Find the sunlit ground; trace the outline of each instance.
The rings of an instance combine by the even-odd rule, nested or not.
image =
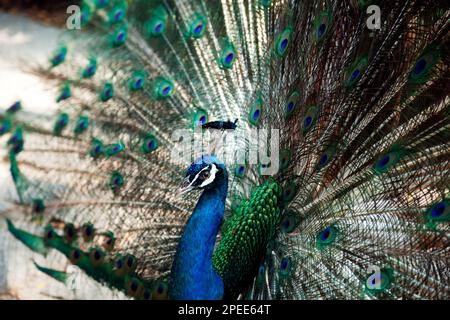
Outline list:
[[[47,85],[35,76],[25,72],[24,68],[29,61],[44,62],[57,42],[58,30],[47,26],[43,26],[24,17],[0,13],[0,112],[5,110],[17,100],[21,100],[25,112],[42,113],[52,113],[55,108],[54,93],[48,89]],[[33,266],[29,262],[35,256],[19,243],[14,243],[5,229],[5,221],[0,218],[0,298],[11,298],[11,296],[23,299],[50,298],[40,293],[48,283],[44,276],[35,271],[27,272]],[[3,199],[8,195],[15,195],[9,173],[9,169],[6,163],[0,161],[0,209],[5,206]],[[0,155],[3,159],[5,153],[3,143],[0,149]],[[29,279],[22,276],[26,273],[30,274]],[[19,262],[23,257],[25,261]]]
[[[24,110],[36,113],[51,113],[56,107],[54,100],[54,94],[45,83],[35,76],[24,71],[29,61],[44,63],[52,49],[56,46],[58,33],[58,30],[47,26],[43,26],[24,17],[0,13],[0,110],[4,110],[18,100],[21,100]],[[3,184],[10,182],[8,171],[5,168],[3,163],[0,163],[0,181],[2,182],[0,190],[0,196],[9,189]],[[4,154],[4,148],[0,148],[0,152]]]

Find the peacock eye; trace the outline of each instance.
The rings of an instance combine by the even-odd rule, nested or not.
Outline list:
[[[256,280],[257,284],[260,285],[263,283],[265,276],[266,270],[265,266],[261,264],[258,269],[258,274]]]
[[[60,93],[57,98],[56,101],[57,102],[61,102],[59,101],[65,100],[71,97],[71,89],[69,84],[65,84],[61,89]]]
[[[326,11],[317,16],[317,17],[314,22],[315,36],[316,41],[320,41],[324,39],[329,30],[331,22],[331,16],[329,12],[330,11]]]
[[[76,233],[77,233],[76,229],[74,225],[70,223],[69,223],[65,225],[64,230],[64,237],[67,242],[73,242],[76,237]]]
[[[234,62],[236,58],[236,52],[235,48],[233,44],[230,40],[226,39],[224,39],[223,43],[223,47],[220,59],[219,60],[219,64],[221,68],[226,69],[230,69],[233,65]]]
[[[275,52],[278,57],[283,57],[287,51],[289,44],[291,39],[292,29],[288,27],[280,33],[276,39],[275,44]]]
[[[75,248],[70,252],[69,259],[72,264],[76,264],[80,261],[82,254],[81,250],[77,248]]]
[[[150,133],[144,137],[141,147],[141,150],[142,152],[147,154],[157,149],[158,147],[158,143],[155,137]]]
[[[44,237],[45,240],[51,240],[55,237],[55,233],[53,229],[48,228],[45,232]]]
[[[263,104],[262,100],[259,97],[253,104],[251,107],[249,114],[249,122],[253,125],[258,125],[259,121],[260,121],[262,112]]]
[[[195,128],[198,126],[202,126],[204,124],[208,122],[208,116],[207,112],[203,109],[200,108],[196,110],[196,111],[193,115],[192,123],[192,127]]]
[[[120,255],[116,257],[114,261],[114,271],[117,276],[121,277],[126,275],[127,274],[131,273],[128,267],[127,266],[127,256],[124,256]]]
[[[15,113],[21,109],[22,107],[22,106],[20,101],[17,101],[7,109],[8,114],[9,113]]]
[[[93,225],[89,223],[82,225],[82,236],[84,241],[88,242],[92,240],[94,238],[95,234],[95,229]]]
[[[74,129],[74,133],[76,134],[80,134],[87,130],[89,126],[89,118],[86,116],[80,116],[78,120]]]
[[[346,87],[349,87],[355,84],[359,79],[366,68],[368,64],[368,59],[367,55],[362,55],[357,61],[352,64],[348,70],[346,75],[346,79],[345,83]]]
[[[297,103],[299,99],[300,95],[297,91],[294,91],[289,97],[287,103],[286,102],[286,107],[285,114],[286,118],[290,118],[288,117],[293,114],[297,106]]]
[[[143,299],[146,300],[151,300],[152,296],[151,291],[149,289],[145,289],[143,293]]]
[[[159,99],[164,99],[169,97],[173,95],[174,91],[174,84],[172,80],[168,78],[159,77],[159,78],[155,80],[153,85],[156,98]]]
[[[332,145],[323,153],[319,157],[317,165],[318,169],[324,168],[326,166],[332,161],[336,153],[336,149],[334,145]]]
[[[137,263],[137,258],[130,254],[127,254],[124,258],[124,265],[126,272],[131,273],[136,269]]]
[[[119,140],[119,142],[112,144],[106,148],[105,153],[106,156],[108,157],[116,155],[125,149],[125,145],[121,142]]]
[[[405,152],[402,148],[395,148],[391,151],[381,155],[376,161],[373,166],[374,170],[377,174],[380,174],[385,172],[389,170],[398,163],[401,159]]]
[[[291,159],[291,154],[290,150],[285,149],[280,152],[280,170],[284,170],[290,165]]]
[[[41,199],[33,199],[32,208],[32,212],[36,214],[40,214],[44,212],[46,207],[44,201]]]
[[[102,245],[105,250],[109,251],[113,249],[114,248],[115,240],[114,234],[111,232],[109,232],[104,235],[106,237],[104,237]]]
[[[325,228],[318,233],[316,243],[319,250],[321,250],[330,245],[333,244],[337,236],[338,230],[334,225],[330,225]]]
[[[114,89],[112,83],[109,83],[109,82],[105,84],[100,94],[100,98],[102,102],[105,102],[112,98],[114,95]]]
[[[125,13],[124,9],[119,7],[120,8],[117,8],[111,12],[110,19],[111,23],[115,23],[120,22],[124,19],[125,15]]]
[[[104,258],[105,255],[103,251],[97,248],[92,248],[89,253],[89,257],[91,262],[93,266],[97,266],[101,264],[103,262]]]
[[[56,121],[54,126],[53,133],[56,135],[60,135],[62,131],[67,125],[69,121],[69,117],[67,113],[63,113],[59,115]]]
[[[124,258],[120,257],[116,259],[114,264],[116,269],[118,270],[122,270],[124,265],[123,260],[123,259]]]
[[[371,294],[371,295],[380,293],[384,291],[389,288],[393,280],[393,273],[391,269],[382,268],[378,272],[374,272],[367,277],[365,282],[365,286],[367,293]]]
[[[425,51],[415,62],[412,69],[410,73],[409,80],[412,83],[417,84],[424,83],[429,77],[434,67],[440,58],[440,50],[434,47],[428,47]]]
[[[56,51],[50,60],[52,66],[56,66],[60,64],[65,60],[67,53],[67,48],[64,46],[63,46]]]
[[[195,36],[196,34],[196,36],[200,34],[202,32],[203,28],[203,24],[200,23],[195,26],[193,32]]]
[[[121,46],[126,42],[128,35],[128,34],[127,30],[125,26],[119,27],[116,31],[111,34],[111,37],[112,47],[117,47]]]
[[[97,68],[97,63],[96,59],[91,59],[85,69],[83,70],[82,75],[83,78],[88,78],[92,77],[95,73]]]
[[[298,212],[296,212],[290,209],[288,209],[285,214],[280,224],[280,228],[282,232],[286,233],[290,233],[294,231],[297,228],[301,221],[301,219],[298,214]]]
[[[434,204],[427,210],[428,214],[428,220],[434,222],[438,222],[436,223],[448,221],[450,220],[450,202],[447,198],[442,201]]]
[[[118,172],[113,172],[110,177],[110,182],[109,184],[112,190],[115,191],[119,190],[124,184],[125,182],[124,177]]]
[[[326,30],[326,25],[327,24],[324,23],[320,24],[317,30],[317,34],[318,38],[321,38],[324,34]]]
[[[22,128],[18,127],[8,140],[7,143],[11,148],[11,151],[16,154],[17,154],[23,150],[24,141],[23,136]]]
[[[151,293],[151,299],[156,300],[163,300],[167,299],[168,291],[168,286],[166,282],[162,280],[161,280],[157,282],[153,289]]]
[[[94,138],[93,139],[91,143],[91,148],[89,153],[91,157],[95,158],[94,159],[99,157],[104,151],[104,147],[102,141],[98,139]]]
[[[235,168],[235,172],[234,170],[235,176],[240,178],[244,177],[244,176],[246,172],[246,167],[243,165],[237,165]]]
[[[163,28],[163,23],[159,22],[161,23],[157,23],[154,28],[154,33],[156,34],[160,34],[162,32]]]
[[[292,267],[292,261],[290,257],[284,257],[281,261],[279,267],[279,275],[283,277],[283,276],[287,276],[290,274]]]
[[[88,23],[91,17],[91,8],[90,10],[89,6],[84,6],[81,8],[80,21],[82,26],[83,26],[87,23]]]
[[[197,13],[195,18],[190,27],[189,34],[192,38],[200,38],[205,33],[207,20],[206,21],[206,17],[198,13]]]
[[[128,281],[127,286],[127,294],[132,297],[136,298],[142,296],[143,290],[144,292],[144,287],[141,281],[135,278],[132,278]]]

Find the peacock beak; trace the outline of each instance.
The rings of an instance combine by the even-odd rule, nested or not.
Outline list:
[[[177,195],[180,196],[194,189],[194,187],[191,182],[188,175],[183,181],[180,186],[178,190]]]

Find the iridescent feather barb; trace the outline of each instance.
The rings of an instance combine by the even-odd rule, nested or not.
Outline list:
[[[379,30],[366,29],[368,1],[144,1],[85,0],[82,9],[82,30],[65,33],[47,65],[33,70],[60,89],[55,97],[61,109],[52,122],[43,117],[32,118],[17,107],[1,113],[0,133],[8,149],[11,172],[20,200],[7,209],[9,232],[37,253],[60,251],[66,260],[106,287],[139,299],[171,297],[170,286],[177,288],[171,295],[189,293],[188,281],[169,284],[180,268],[171,266],[174,260],[197,262],[182,251],[198,239],[189,231],[188,217],[210,217],[197,197],[176,197],[176,188],[185,179],[190,187],[212,186],[224,172],[228,183],[223,224],[214,250],[205,263],[216,273],[214,297],[257,299],[350,299],[449,298],[450,147],[449,142],[449,9],[440,1],[381,2],[382,24]],[[235,150],[252,148],[251,129],[280,129],[279,171],[270,179],[262,174],[262,165],[248,163],[222,168],[221,160],[195,162],[185,178],[186,167],[171,160],[178,143],[172,136],[174,129],[196,130],[203,126],[223,127],[233,124],[236,134],[247,138],[236,142]],[[39,263],[37,269],[61,282],[67,279],[63,272]],[[23,227],[18,227],[12,213],[23,221]]]

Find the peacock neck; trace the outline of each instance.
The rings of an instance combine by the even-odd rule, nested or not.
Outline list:
[[[226,174],[225,177],[218,182],[214,188],[203,191],[191,216],[188,221],[178,246],[174,262],[172,267],[170,296],[174,299],[220,299],[223,295],[223,282],[213,269],[212,260],[212,256],[217,235],[223,218],[228,186]]]

